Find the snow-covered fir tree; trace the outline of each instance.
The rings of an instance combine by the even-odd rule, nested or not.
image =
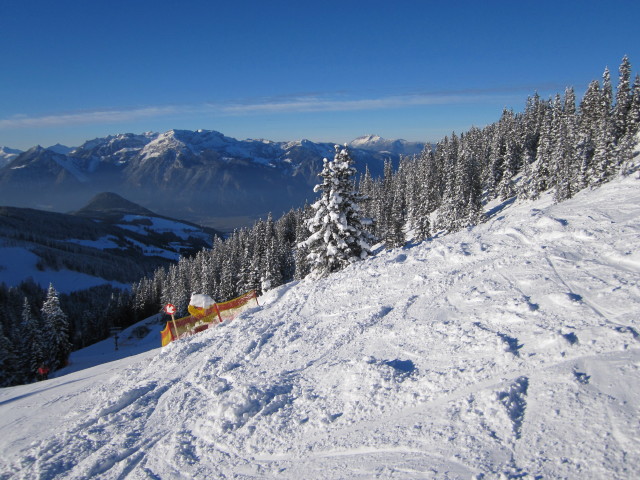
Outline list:
[[[306,204],[304,208],[300,210],[296,217],[296,223],[294,247],[294,279],[300,280],[306,277],[310,272],[310,264],[308,259],[309,249],[304,245],[304,241],[309,237],[310,233],[306,225],[306,220],[312,216],[312,209],[310,205]]]
[[[263,274],[260,280],[261,290],[265,292],[277,286],[282,284],[282,279],[280,266],[278,260],[278,245],[275,237],[272,237],[265,251],[262,270]]]
[[[433,159],[431,150],[425,148],[421,155],[414,160],[415,165],[413,174],[409,176],[407,191],[408,196],[407,205],[408,210],[407,215],[409,227],[414,233],[414,238],[419,241],[427,239],[430,235],[430,214],[433,210],[428,191],[427,185],[429,181],[428,177],[433,166]]]
[[[48,357],[47,363],[52,370],[59,369],[66,365],[72,346],[69,339],[69,324],[67,316],[61,309],[58,295],[53,285],[50,284],[45,302],[42,307],[41,312],[45,330],[50,337],[47,343]]]
[[[4,329],[2,323],[0,323],[0,387],[10,386],[18,382],[17,358],[15,353],[14,346],[10,339],[4,334]]]
[[[628,126],[627,131],[628,135],[632,136],[634,132],[638,132],[640,127],[640,75],[636,75],[634,83],[632,90],[632,100],[628,116]]]
[[[387,222],[386,229],[386,234],[384,237],[385,245],[389,248],[399,247],[404,245],[406,240],[404,230],[407,219],[407,205],[405,199],[407,193],[406,188],[406,168],[402,168],[405,162],[401,162],[397,174],[392,176],[390,192],[391,192]]]
[[[322,277],[339,270],[355,261],[365,259],[370,253],[370,234],[364,230],[358,202],[361,196],[356,192],[354,178],[356,171],[346,146],[342,147],[335,145],[336,152],[333,161],[324,159],[322,171],[319,175],[323,181],[315,187],[314,191],[321,192],[320,198],[312,206],[315,212],[307,224],[311,235],[303,242],[303,246],[309,249],[308,258],[311,264],[311,274],[316,277]]]
[[[22,313],[22,321],[20,326],[21,346],[19,356],[19,364],[23,373],[28,381],[33,380],[39,367],[47,361],[47,355],[44,347],[43,330],[39,321],[33,314],[31,306],[25,296]]]
[[[623,138],[627,132],[629,113],[633,99],[633,93],[631,89],[631,65],[627,56],[625,55],[619,68],[619,79],[616,91],[616,103],[613,112],[613,119],[615,135],[618,140]]]

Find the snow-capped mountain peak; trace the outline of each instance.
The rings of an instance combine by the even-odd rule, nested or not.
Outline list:
[[[10,148],[5,146],[0,146],[0,154],[2,155],[17,154],[22,153],[22,151],[15,149]]]
[[[381,137],[374,134],[369,134],[357,138],[353,140],[350,144],[354,146],[366,146],[372,144],[380,143],[382,141],[386,141]]]
[[[199,155],[208,150],[220,150],[238,141],[225,136],[219,132],[210,130],[201,130],[193,131],[172,129],[159,135],[145,146],[141,152],[141,161],[144,162],[150,158],[158,156],[170,150],[180,154],[186,154]]]
[[[157,156],[162,153],[168,150],[174,150],[178,152],[183,152],[187,150],[186,144],[176,137],[176,130],[171,130],[160,134],[153,140],[143,147],[140,153],[140,159],[142,163],[153,157]]]
[[[418,154],[423,150],[426,144],[422,142],[410,142],[402,139],[394,140],[389,140],[373,134],[369,134],[357,138],[347,144],[348,146],[364,150],[380,152],[388,152],[393,154],[408,155]]]

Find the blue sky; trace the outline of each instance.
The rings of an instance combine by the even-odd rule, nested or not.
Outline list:
[[[573,85],[580,98],[590,80],[599,79],[606,65],[615,81],[622,56],[628,54],[636,74],[640,60],[640,44],[637,40],[640,1],[432,1],[386,0],[264,1],[28,0],[0,0],[1,33],[0,38],[0,144],[19,149],[56,144],[78,145],[88,139],[123,132],[165,131],[171,129],[213,129],[235,138],[302,139],[343,142],[371,132],[389,138],[428,141],[496,121],[505,106],[520,112],[528,95],[536,91],[546,97]]]

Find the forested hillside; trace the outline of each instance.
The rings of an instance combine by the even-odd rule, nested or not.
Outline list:
[[[211,246],[213,238],[221,234],[213,229],[159,216],[114,194],[101,194],[74,215],[11,207],[0,207],[0,330],[0,386],[33,380],[39,364],[45,363],[54,369],[64,365],[53,338],[63,337],[70,348],[79,348],[106,338],[112,327],[123,327],[137,320],[136,313],[131,307],[129,285],[159,268],[175,263],[182,256],[187,256]],[[45,304],[53,294],[60,310],[57,319],[64,318],[56,327],[47,324]]]
[[[543,99],[536,94],[528,98],[523,113],[505,110],[498,121],[485,127],[447,136],[432,148],[428,146],[418,155],[403,158],[397,170],[387,161],[382,177],[375,178],[367,172],[358,181],[359,193],[368,199],[361,202],[362,214],[373,220],[367,228],[373,237],[389,248],[457,231],[484,222],[486,205],[496,201],[509,202],[538,198],[541,193],[551,191],[556,202],[565,201],[584,188],[595,188],[620,174],[630,174],[636,167],[633,157],[640,120],[640,75],[631,83],[631,64],[626,56],[621,62],[615,96],[609,70],[605,69],[601,81],[593,80],[579,103],[572,87],[552,98]],[[218,240],[212,248],[141,281],[134,286],[135,308],[143,315],[156,312],[159,306],[170,301],[184,314],[191,291],[206,293],[224,301],[252,288],[262,292],[292,280],[304,278],[310,271],[308,253],[302,243],[310,236],[309,223],[313,208],[293,209],[275,222],[270,216],[249,228],[238,230],[225,240]]]

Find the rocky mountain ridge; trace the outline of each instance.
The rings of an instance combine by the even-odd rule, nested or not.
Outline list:
[[[293,207],[298,207],[314,199],[313,189],[324,157],[333,157],[333,143],[318,143],[307,140],[280,142],[261,139],[238,140],[211,130],[172,130],[162,133],[122,134],[91,140],[65,154],[60,145],[50,148],[35,147],[11,157],[0,168],[0,204],[58,211],[74,210],[99,192],[110,191],[122,195],[143,206],[161,214],[227,230],[252,223],[269,212],[277,216]],[[368,167],[374,176],[381,174],[386,158],[396,162],[400,156],[414,154],[424,148],[424,144],[401,141],[388,141],[376,136],[366,136],[351,143],[352,154],[360,171]]]

